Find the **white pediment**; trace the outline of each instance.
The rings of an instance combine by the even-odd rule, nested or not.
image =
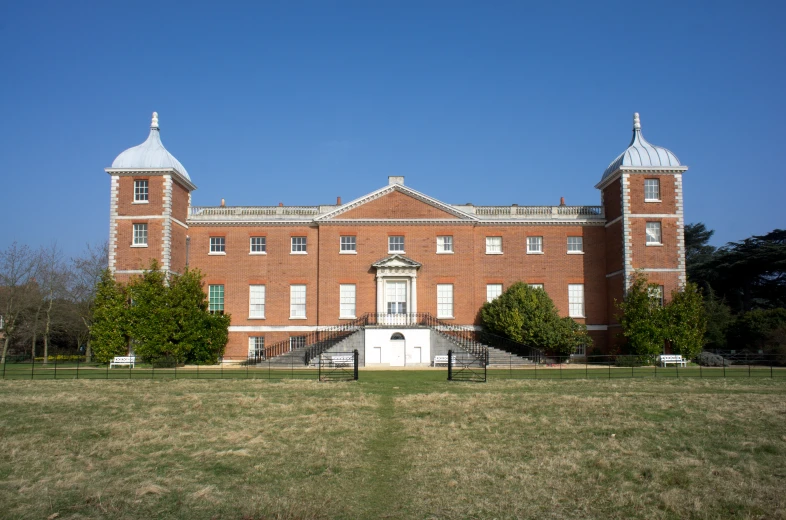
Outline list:
[[[417,269],[423,265],[402,255],[396,254],[392,255],[372,264],[373,267],[380,268],[406,268]]]

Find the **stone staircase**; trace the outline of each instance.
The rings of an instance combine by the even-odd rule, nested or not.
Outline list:
[[[490,367],[535,365],[532,359],[519,356],[494,347],[488,347],[489,356],[488,365]]]

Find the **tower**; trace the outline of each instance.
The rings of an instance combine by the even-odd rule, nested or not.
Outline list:
[[[143,143],[122,152],[105,171],[110,175],[110,202],[109,269],[117,279],[123,280],[148,268],[152,260],[156,260],[163,272],[182,272],[187,262],[187,219],[190,203],[190,193],[196,188],[182,164],[166,150],[161,141],[158,114],[154,111],[148,137]]]
[[[606,216],[606,270],[609,320],[612,328],[610,338],[613,344],[616,308],[614,300],[621,301],[634,273],[638,271],[643,272],[651,283],[658,284],[662,299],[667,299],[673,290],[683,287],[686,283],[682,175],[687,169],[672,152],[665,148],[653,145],[643,138],[639,114],[633,115],[633,136],[628,148],[608,166],[596,188],[600,189]]]

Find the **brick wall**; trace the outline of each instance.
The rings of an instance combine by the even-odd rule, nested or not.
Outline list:
[[[675,175],[663,175],[633,174],[629,176],[631,213],[634,214],[673,214],[676,212],[675,179]],[[645,179],[658,179],[660,182],[660,198],[661,202],[644,202],[644,183]]]
[[[374,200],[341,214],[339,219],[375,219],[379,218],[388,219],[458,219],[457,216],[424,203],[410,196],[397,191],[393,191],[375,200]]]

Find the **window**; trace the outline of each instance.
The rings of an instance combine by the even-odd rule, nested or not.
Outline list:
[[[652,301],[662,307],[664,304],[664,288],[661,284],[660,286],[648,286],[648,292],[649,296]]]
[[[407,311],[407,291],[406,282],[402,281],[388,281],[386,284],[386,292],[387,314],[405,314]]]
[[[306,336],[291,336],[290,339],[290,350],[294,350],[300,348],[306,347]]]
[[[543,253],[543,236],[533,236],[531,237],[527,237],[527,254],[534,254]]]
[[[148,231],[147,224],[133,224],[133,246],[148,246]]]
[[[486,254],[502,254],[502,237],[486,237]]]
[[[210,254],[225,254],[225,237],[210,237]]]
[[[249,339],[249,358],[257,358],[257,359],[265,357],[265,347],[264,336],[250,336]]]
[[[249,318],[261,319],[265,318],[265,303],[266,289],[265,285],[249,285]]]
[[[502,294],[502,284],[487,284],[487,302],[491,302]]]
[[[567,239],[567,251],[569,254],[582,253],[583,251],[583,237],[579,236],[568,236]]]
[[[453,318],[453,284],[437,284],[437,318]]]
[[[356,292],[356,286],[353,284],[340,284],[340,318],[355,318]]]
[[[4,319],[2,315],[0,315],[0,329],[1,331],[4,327]]]
[[[352,253],[356,253],[356,236],[340,236],[340,253],[350,254]]]
[[[544,284],[540,283],[530,283],[532,284],[528,284],[530,288],[543,290],[544,288]]]
[[[402,253],[405,251],[404,246],[404,236],[389,236],[389,253],[401,252]]]
[[[134,180],[134,202],[149,202],[148,180]]]
[[[290,318],[306,318],[306,285],[290,285]]]
[[[571,357],[585,357],[586,355],[586,344],[576,345],[576,349],[571,355]]]
[[[644,183],[645,201],[660,201],[660,186],[659,179],[645,179]]]
[[[584,318],[584,284],[568,284],[569,300],[569,316],[571,317]]]
[[[266,237],[250,237],[250,254],[266,254]]]
[[[212,314],[224,314],[224,285],[209,285],[209,312]]]
[[[661,222],[646,222],[646,245],[661,245]]]
[[[453,253],[453,236],[437,236],[437,253]]]
[[[296,237],[292,236],[291,239],[291,254],[306,254],[307,250],[307,237]]]

